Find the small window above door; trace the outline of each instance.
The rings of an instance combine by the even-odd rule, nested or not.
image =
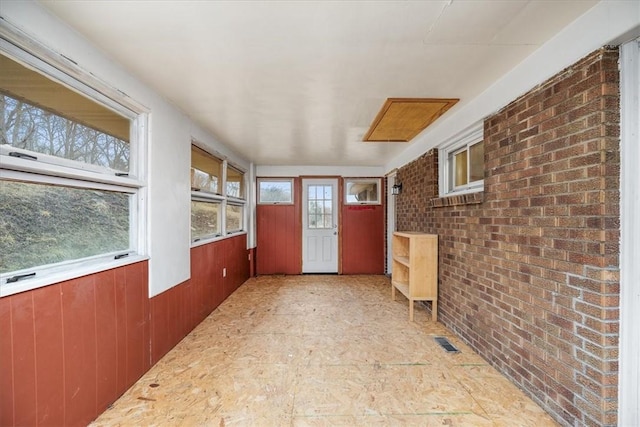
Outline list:
[[[378,178],[345,178],[345,204],[353,204],[357,205],[362,204],[381,204],[381,180]]]
[[[258,178],[258,204],[293,204],[293,179],[289,178]]]

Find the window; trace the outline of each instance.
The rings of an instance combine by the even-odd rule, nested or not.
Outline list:
[[[223,161],[192,144],[191,158],[192,156],[191,167],[191,185],[192,191],[201,191],[214,194],[221,194],[221,183]]]
[[[293,179],[276,179],[258,178],[258,204],[293,204]]]
[[[244,206],[240,204],[227,203],[226,208],[226,230],[227,234],[243,231],[243,224]]]
[[[482,139],[482,125],[477,125],[473,129],[454,140],[444,145],[440,150],[440,159],[439,163],[440,171],[440,196],[445,196],[451,194],[458,194],[483,191],[484,180],[484,142]]]
[[[221,235],[221,203],[212,201],[192,200],[191,203],[191,237],[193,241],[198,241],[205,238],[217,237]]]
[[[333,221],[332,204],[332,185],[308,185],[308,219],[307,223],[309,229],[330,229],[334,227]]]
[[[141,108],[124,99],[120,105],[110,99],[120,99],[111,92],[109,98],[93,89],[91,83],[103,85],[87,75],[85,84],[43,61],[2,41],[0,47],[0,191],[0,297],[27,290],[141,259],[144,254],[143,189],[143,129],[146,118]],[[64,69],[70,65],[55,64]],[[76,69],[74,75],[83,75]]]
[[[227,197],[230,197],[244,199],[244,173],[234,167],[227,165],[226,184],[226,193]]]
[[[191,178],[191,242],[207,242],[225,235],[244,231],[244,194],[245,190],[244,173],[239,168],[229,165],[227,161],[214,156],[193,143],[192,147]],[[221,192],[224,187],[224,194]]]
[[[345,180],[345,204],[381,204],[380,191],[380,179],[353,179],[349,178]]]
[[[472,145],[466,146],[454,152],[449,154],[449,165],[450,181],[453,185],[453,190],[468,188],[483,180],[484,168],[484,157],[483,140]]]

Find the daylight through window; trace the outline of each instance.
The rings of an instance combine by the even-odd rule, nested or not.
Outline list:
[[[288,179],[258,178],[258,204],[293,204],[293,179]]]
[[[233,233],[244,231],[244,216],[245,190],[244,173],[239,169],[228,164],[226,160],[218,158],[193,143],[191,153],[191,243],[209,241]],[[224,187],[224,194],[221,192]]]
[[[346,204],[381,204],[380,195],[380,179],[354,178],[347,178],[345,181],[345,200]]]
[[[0,191],[0,296],[44,285],[53,271],[73,276],[76,266],[103,265],[138,252],[139,194],[142,184],[137,178],[140,172],[132,167],[140,160],[135,158],[132,144],[137,144],[134,131],[140,115],[120,105],[112,109],[81,94],[88,86],[67,76],[64,85],[37,69],[40,63],[43,69],[48,66],[23,51],[20,58],[8,56],[0,52]],[[116,113],[115,109],[128,111],[129,117]],[[22,59],[29,61],[30,66],[22,65]]]

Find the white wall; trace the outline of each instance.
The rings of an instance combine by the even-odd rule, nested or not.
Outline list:
[[[194,123],[183,113],[95,48],[85,39],[34,1],[1,1],[0,13],[4,19],[51,49],[76,62],[79,67],[124,93],[150,110],[150,131],[148,165],[149,174],[148,181],[149,188],[148,201],[149,235],[148,250],[150,258],[150,296],[156,295],[188,279],[190,275],[190,146],[192,137],[226,157],[232,162],[248,170],[250,166],[249,162],[234,153]]]
[[[389,171],[407,164],[448,139],[481,121],[486,117],[496,112],[534,87],[598,48],[609,44],[616,45],[636,37],[640,34],[640,0],[613,1],[605,0],[596,5],[554,37],[481,94],[455,112],[440,119],[418,136],[414,142],[385,165],[384,170]]]
[[[384,169],[381,167],[370,167],[326,166],[280,166],[258,165],[256,172],[257,177],[286,177],[309,176],[332,176],[355,177],[379,177],[384,176]]]

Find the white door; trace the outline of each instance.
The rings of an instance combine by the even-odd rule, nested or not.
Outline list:
[[[302,238],[303,264],[302,269],[303,273],[338,273],[338,200],[337,195],[338,183],[337,179],[302,179],[303,195],[302,223],[303,229]]]

